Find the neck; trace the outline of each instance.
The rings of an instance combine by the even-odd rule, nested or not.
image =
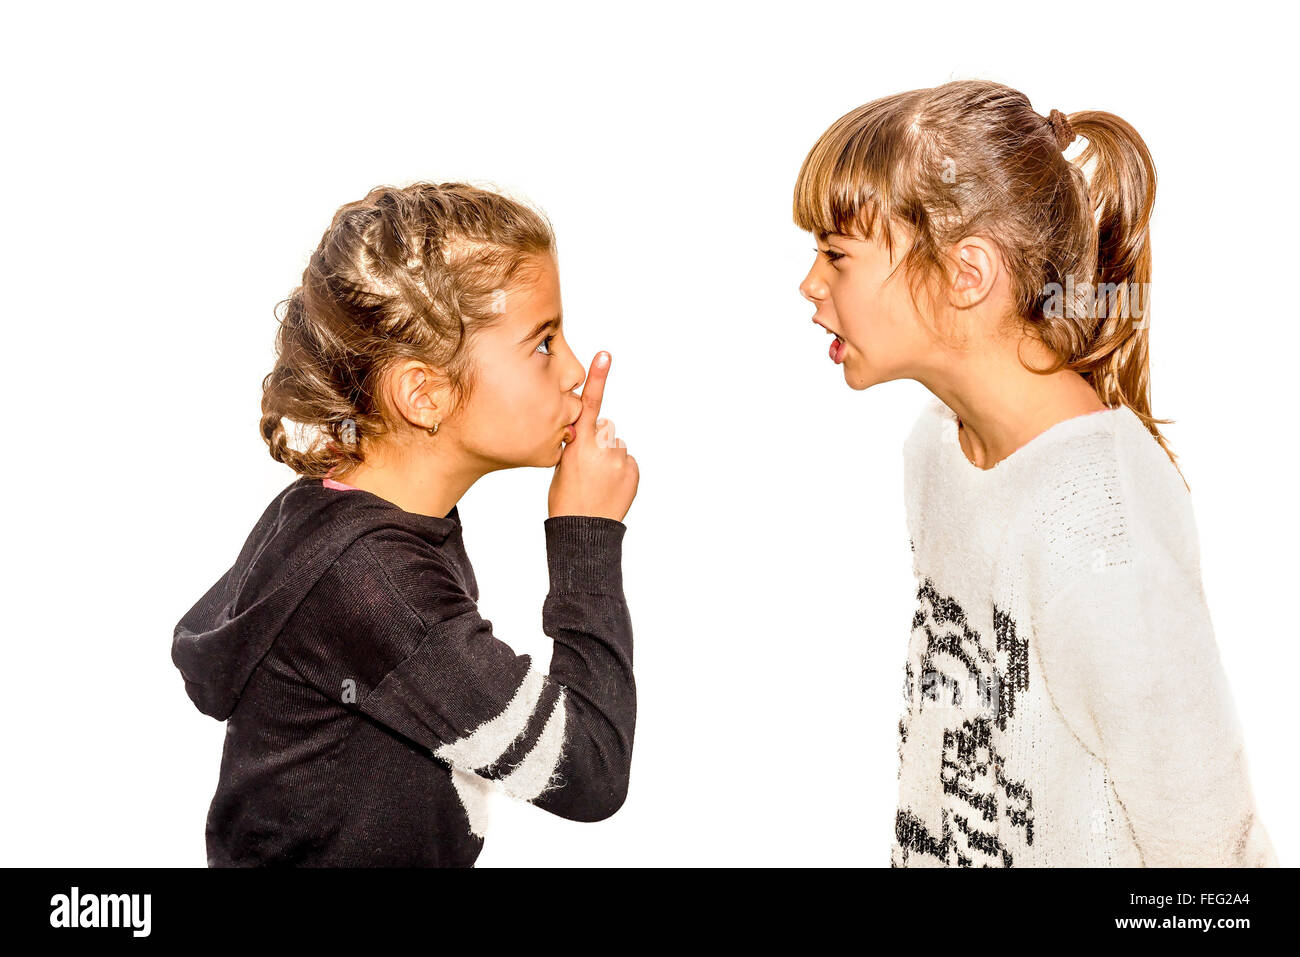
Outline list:
[[[333,474],[332,478],[372,493],[411,513],[441,518],[447,515],[470,487],[491,469],[472,465],[448,443],[444,447],[440,442],[436,451],[391,445],[367,448],[363,462],[346,472]]]
[[[1037,340],[1026,336],[1018,345],[967,353],[920,381],[958,416],[961,423],[962,446],[967,456],[977,468],[989,469],[1059,421],[1107,408],[1087,381],[1078,373],[1064,369],[1048,375],[1031,372],[1022,365],[1020,356],[1033,368],[1049,368],[1053,363],[1053,355]]]

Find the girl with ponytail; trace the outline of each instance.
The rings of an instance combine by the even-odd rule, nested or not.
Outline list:
[[[1219,655],[1200,575],[1199,545],[1188,487],[1151,410],[1148,340],[1155,167],[1146,145],[1132,125],[1110,112],[1037,113],[1023,94],[999,83],[965,80],[884,97],[854,109],[831,125],[807,154],[794,186],[793,221],[816,238],[816,259],[799,288],[833,341],[829,353],[853,390],[910,377],[933,393],[904,444],[905,501],[916,591],[898,728],[899,794],[890,858],[893,866],[1258,866],[1278,863],[1254,803],[1240,725]],[[1087,143],[1073,161],[1063,154],[1078,136]]]

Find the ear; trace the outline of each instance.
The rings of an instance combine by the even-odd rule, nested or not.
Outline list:
[[[441,422],[447,409],[449,397],[444,377],[434,368],[417,360],[407,360],[396,367],[390,375],[390,400],[400,416],[418,427],[428,429]]]
[[[950,260],[948,296],[950,303],[959,308],[967,308],[979,304],[991,293],[1001,269],[1001,257],[996,246],[983,237],[971,236],[963,239],[953,247]]]

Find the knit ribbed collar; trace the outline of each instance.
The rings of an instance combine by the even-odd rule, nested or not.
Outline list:
[[[1122,405],[1076,416],[1058,422],[1044,430],[990,468],[982,469],[971,462],[960,445],[958,430],[958,415],[939,399],[933,396],[928,412],[935,417],[941,456],[945,466],[974,483],[991,483],[1007,479],[1031,465],[1054,446],[1081,436],[1112,430],[1127,419],[1136,419],[1136,415],[1129,407]]]

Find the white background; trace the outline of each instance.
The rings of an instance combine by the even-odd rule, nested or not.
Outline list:
[[[1284,865],[1299,862],[1293,698],[1297,661],[1294,457],[1296,146],[1292,34],[1271,5],[1206,9],[1097,2],[1079,5],[649,4],[641,8],[406,4],[40,5],[7,11],[4,248],[8,427],[5,686],[0,702],[6,785],[0,792],[3,864],[204,866],[203,822],[217,777],[224,726],[195,710],[168,655],[174,623],[230,563],[266,502],[295,476],[270,458],[258,432],[260,381],[273,364],[274,304],[289,294],[334,210],[376,185],[462,178],[529,198],[557,227],[567,337],[585,364],[601,348],[614,355],[604,410],[641,464],[641,490],[627,517],[624,570],[635,631],[639,710],[630,798],[610,821],[570,823],[499,795],[480,865],[886,865],[896,797],[896,727],[914,591],[903,512],[901,443],[928,394],[914,381],[851,392],[798,290],[815,243],[791,224],[791,193],[800,162],[821,131],[849,109],[882,95],[965,77],[994,78],[1026,91],[1038,112],[1107,109],[1132,121],[1151,147],[1160,175],[1154,230],[1153,403],[1193,491],[1215,631],[1244,728],[1258,804]],[[522,470],[485,477],[460,503],[485,615],[517,650],[550,660],[539,617],[546,586],[543,528],[550,471]]]

